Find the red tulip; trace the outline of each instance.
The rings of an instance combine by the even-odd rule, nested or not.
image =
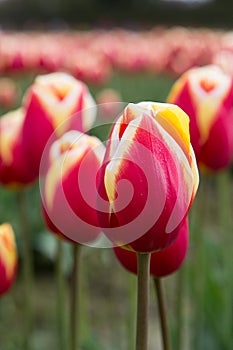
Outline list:
[[[61,236],[65,237],[72,241],[83,244],[90,242],[97,238],[100,231],[96,211],[96,178],[98,170],[102,163],[105,149],[102,143],[95,137],[88,136],[77,131],[69,131],[51,145],[48,155],[49,160],[45,160],[42,176],[42,186],[41,190],[42,194],[44,218],[50,230]]]
[[[188,71],[181,76],[174,85],[168,97],[168,102],[174,103],[181,107],[190,117],[190,130],[191,140],[199,165],[206,168],[216,171],[226,167],[231,162],[233,151],[233,130],[232,126],[233,120],[233,114],[232,110],[233,102],[233,81],[232,77],[226,74],[218,66],[208,66],[200,68],[195,68]]]
[[[99,186],[98,213],[100,224],[108,238],[116,245],[125,245],[138,252],[151,252],[166,248],[174,241],[193,200],[198,186],[198,173],[194,154],[189,139],[189,118],[178,106],[149,102],[136,104],[129,104],[113,127],[107,145],[105,157],[99,178]]]
[[[34,170],[35,174],[39,175],[39,167],[44,148],[52,134],[54,140],[70,129],[75,129],[81,131],[86,131],[91,127],[94,121],[96,112],[95,103],[86,86],[86,85],[67,74],[63,73],[54,73],[49,75],[38,76],[33,84],[25,96],[25,105],[26,113],[24,127],[24,145],[27,156],[27,160]]]
[[[12,228],[10,224],[6,223],[0,225],[0,296],[8,291],[12,285],[15,279],[17,270],[18,261],[16,244],[15,243],[14,233]]]
[[[169,247],[157,252],[151,253],[150,268],[150,274],[155,277],[164,277],[173,273],[179,269],[183,262],[185,258],[188,248],[188,220],[186,219],[184,223],[180,229],[178,236],[175,240]],[[114,247],[114,252],[118,260],[122,265],[125,268],[132,273],[137,274],[137,255],[135,252],[127,250],[121,247]]]
[[[26,162],[23,144],[22,141],[22,130],[25,116],[23,109],[17,109],[17,110],[10,112],[6,114],[0,118],[0,183],[8,186],[17,188],[32,182],[35,178],[31,170],[31,165]]]

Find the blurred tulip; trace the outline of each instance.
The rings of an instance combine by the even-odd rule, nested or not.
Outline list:
[[[97,85],[106,83],[107,80],[109,80],[111,73],[111,67],[109,63],[105,58],[103,54],[98,54],[94,52],[90,50],[78,50],[78,52],[74,53],[68,57],[66,57],[66,61],[65,68],[74,76],[78,79]]]
[[[14,188],[18,188],[31,182],[35,179],[34,175],[31,171],[31,167],[29,163],[26,162],[24,150],[22,142],[22,130],[25,116],[23,109],[17,109],[17,110],[10,112],[6,114],[0,118],[0,183]]]
[[[213,58],[213,64],[217,65],[218,66],[226,73],[232,76],[233,78],[233,53],[232,49],[230,50],[219,50]]]
[[[6,223],[0,225],[0,296],[7,292],[10,288],[15,280],[17,269],[18,263],[17,250],[15,242],[14,233],[12,228],[10,224]]]
[[[232,161],[233,147],[233,130],[232,126],[233,120],[233,114],[232,110],[233,102],[233,81],[232,77],[226,74],[217,66],[212,65],[200,68],[193,68],[182,75],[173,86],[167,100],[171,103],[175,103],[185,111],[190,116],[190,132],[191,140],[198,162],[201,167],[216,171],[226,167]]]
[[[44,168],[44,175],[42,172],[42,194],[44,218],[49,228],[57,234],[77,243],[85,244],[96,239],[100,231],[97,218],[96,209],[96,178],[99,167],[100,168],[103,158],[105,149],[102,143],[95,137],[88,136],[77,131],[69,131],[56,141],[52,145],[48,155],[49,159],[49,166]]]
[[[155,277],[164,277],[173,273],[179,269],[183,262],[185,258],[188,248],[188,220],[186,219],[184,223],[180,229],[178,236],[175,240],[169,247],[157,252],[151,253],[150,268],[150,274]],[[119,247],[114,247],[114,252],[118,260],[122,265],[125,268],[132,273],[137,274],[137,256],[135,252],[127,250],[123,248]]]
[[[24,104],[26,112],[23,134],[24,146],[28,163],[38,177],[39,171],[39,166],[44,149],[51,135],[53,135],[54,140],[70,129],[75,129],[83,132],[89,129],[92,125],[95,119],[96,112],[95,103],[86,85],[80,81],[65,73],[54,73],[46,75],[38,76],[26,95]]]
[[[4,108],[9,108],[15,105],[17,101],[18,95],[18,90],[14,80],[7,78],[1,78],[0,81],[0,106]]]
[[[176,238],[183,220],[186,216],[197,190],[199,178],[195,157],[189,139],[189,118],[178,106],[151,102],[142,102],[138,104],[129,104],[113,127],[108,142],[104,161],[99,178],[99,193],[101,197],[98,201],[98,215],[100,224],[108,238],[116,245],[125,245],[138,252],[151,252],[168,247]]]
[[[108,88],[101,90],[96,97],[96,101],[99,106],[98,107],[100,111],[100,115],[105,119],[108,119],[113,120],[121,110],[122,105],[121,101],[122,101],[120,94],[115,90],[113,89]]]

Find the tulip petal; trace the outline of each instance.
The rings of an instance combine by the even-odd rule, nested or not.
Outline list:
[[[10,287],[14,281],[17,269],[17,253],[13,230],[10,224],[7,223],[0,225],[0,295],[5,293]]]

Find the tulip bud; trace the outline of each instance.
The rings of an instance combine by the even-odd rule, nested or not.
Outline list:
[[[16,276],[18,260],[17,256],[17,252],[13,230],[10,224],[6,223],[0,225],[0,296],[7,292],[12,285],[14,281]]]
[[[66,133],[60,138],[52,144],[48,154],[48,159],[42,160],[41,188],[44,217],[47,224],[50,229],[57,234],[67,238],[72,241],[83,244],[90,242],[96,239],[100,231],[96,211],[96,180],[98,171],[102,163],[105,149],[102,143],[96,137],[92,137],[73,130]]]
[[[233,114],[232,110],[233,102],[233,81],[232,77],[226,74],[217,66],[212,65],[204,67],[191,69],[181,76],[174,85],[168,97],[168,102],[176,104],[184,110],[190,117],[190,132],[191,140],[198,162],[201,167],[216,171],[226,167],[230,162],[232,158],[233,146],[233,130],[232,126],[233,120]]]
[[[186,219],[183,224],[179,231],[178,236],[172,244],[168,247],[160,251],[151,254],[150,267],[150,274],[155,277],[164,277],[173,273],[179,269],[183,262],[185,258],[188,248],[188,220]],[[127,250],[121,247],[114,247],[114,252],[118,260],[122,265],[125,268],[130,272],[137,274],[137,255],[135,252]]]
[[[22,143],[22,131],[24,120],[24,112],[21,108],[6,114],[0,118],[0,183],[8,186],[17,188],[32,182],[35,178],[31,170],[30,164],[26,163],[24,149]]]
[[[113,127],[107,145],[104,162],[100,173],[99,182],[98,214],[100,225],[107,236],[115,245],[125,245],[138,252],[151,252],[165,248],[171,244],[176,238],[183,220],[186,216],[197,190],[199,179],[194,153],[191,146],[189,136],[189,118],[178,106],[151,102],[143,102],[138,104],[129,104]]]
[[[67,131],[73,129],[83,132],[89,129],[92,125],[95,119],[96,110],[94,101],[86,85],[80,81],[65,73],[52,73],[47,75],[38,76],[33,84],[25,96],[25,105],[26,113],[24,127],[24,145],[26,152],[28,161],[31,165],[38,177],[39,171],[39,166],[44,149],[52,133],[54,138],[59,137]]]

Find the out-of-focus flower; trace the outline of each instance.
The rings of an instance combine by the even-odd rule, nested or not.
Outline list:
[[[25,116],[23,109],[18,109],[13,111],[6,114],[0,118],[0,183],[8,186],[17,188],[32,182],[35,178],[31,169],[30,164],[26,162],[24,150],[22,143],[22,130]]]
[[[96,116],[96,112],[95,103],[86,85],[80,81],[65,73],[51,73],[51,74],[39,76],[36,78],[34,83],[30,88],[25,97],[25,108],[26,112],[23,133],[24,148],[27,156],[27,160],[34,171],[38,176],[41,158],[45,147],[52,134],[55,139],[71,129],[79,130],[83,132],[89,129],[92,125]]]
[[[109,63],[106,59],[103,54],[92,52],[92,50],[77,50],[79,51],[74,53],[66,58],[66,62],[65,67],[70,73],[78,79],[97,85],[106,83],[106,81],[110,78],[111,72],[111,67]]]
[[[217,66],[212,65],[200,68],[193,68],[182,75],[176,82],[172,88],[167,100],[171,103],[174,103],[181,107],[190,117],[190,130],[191,140],[198,162],[201,167],[210,169],[216,171],[225,167],[229,164],[232,158],[233,146],[233,130],[232,126],[233,120],[233,114],[232,110],[233,102],[233,81],[232,77],[226,74]]]
[[[9,108],[15,105],[18,97],[18,91],[17,87],[15,83],[12,79],[8,78],[1,78],[0,81],[0,106],[4,108]]]
[[[96,188],[97,174],[103,160],[105,148],[101,142],[95,137],[88,136],[77,131],[69,131],[56,141],[52,145],[48,155],[49,160],[44,163],[45,167],[42,171],[42,191],[43,211],[45,220],[50,230],[75,242],[83,244],[90,242],[96,239],[100,231],[96,210]]]
[[[183,262],[185,258],[188,248],[188,220],[186,219],[184,223],[180,229],[178,236],[175,240],[169,247],[157,252],[151,253],[150,268],[150,274],[155,277],[164,277],[173,273],[179,269]],[[125,268],[132,273],[137,274],[137,253],[133,252],[120,247],[114,247],[114,252],[118,260],[123,266]]]
[[[101,117],[107,120],[113,120],[121,110],[122,105],[121,101],[122,101],[120,94],[115,90],[110,88],[106,88],[106,89],[101,90],[96,97],[96,102],[97,102]]]
[[[0,225],[0,296],[7,292],[10,288],[15,280],[17,269],[18,263],[17,250],[15,242],[14,233],[12,228],[10,224],[6,223]]]
[[[104,162],[100,172],[99,181],[98,215],[100,224],[108,238],[116,245],[125,245],[130,249],[140,252],[151,252],[166,248],[174,241],[185,218],[196,193],[199,180],[195,157],[190,143],[189,132],[189,118],[180,108],[174,105],[149,102],[142,102],[138,104],[129,104],[113,127],[107,145]]]
[[[220,67],[225,73],[231,75],[233,78],[233,50],[221,50],[217,52],[213,58],[213,64],[214,64]]]

